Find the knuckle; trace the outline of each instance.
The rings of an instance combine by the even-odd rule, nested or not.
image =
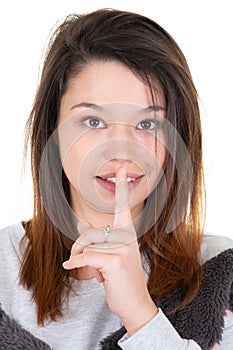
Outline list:
[[[92,232],[93,230],[91,229],[89,229],[79,237],[76,242],[77,242],[77,244],[85,246],[89,244],[91,241],[91,237],[93,236]]]
[[[123,264],[122,257],[119,255],[115,255],[112,262],[112,267],[114,270],[118,270],[122,268]]]
[[[78,250],[78,246],[79,244],[76,240],[75,243],[72,245],[71,250],[71,255],[75,255]]]
[[[122,244],[121,250],[121,254],[124,256],[128,256],[129,252],[128,244],[127,243],[123,245]]]
[[[84,250],[82,254],[82,260],[85,262],[87,262],[89,257],[88,251],[86,251]]]

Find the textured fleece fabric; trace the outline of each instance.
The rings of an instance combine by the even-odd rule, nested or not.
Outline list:
[[[19,251],[18,244],[24,232],[21,223],[0,231],[0,301],[1,305],[0,314],[0,349],[16,350],[20,349],[29,350],[37,349],[46,350],[95,350],[99,349],[152,350],[194,350],[198,349],[207,350],[213,349],[228,350],[233,350],[233,318],[231,314],[233,307],[233,241],[222,237],[206,236],[203,241],[201,259],[204,266],[204,273],[202,282],[199,292],[194,300],[182,310],[169,315],[169,311],[182,299],[183,291],[177,289],[157,303],[159,307],[159,313],[133,336],[128,337],[125,329],[118,318],[110,312],[106,303],[103,285],[98,283],[95,279],[84,281],[74,281],[74,292],[70,295],[69,305],[63,304],[64,317],[56,322],[47,322],[44,327],[39,327],[36,323],[36,305],[31,299],[30,291],[25,290],[19,285],[18,278],[21,257]],[[226,309],[230,317],[226,319]]]

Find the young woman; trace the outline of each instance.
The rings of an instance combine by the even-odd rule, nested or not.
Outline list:
[[[32,112],[28,121],[26,142],[30,141],[32,172],[34,187],[34,215],[30,221],[11,226],[1,231],[0,294],[0,349],[53,349],[60,350],[121,349],[176,350],[212,349],[231,350],[233,345],[233,243],[227,238],[203,235],[203,180],[201,127],[197,95],[187,63],[179,47],[169,34],[153,21],[138,14],[106,9],[83,15],[70,15],[57,29],[50,42]]]

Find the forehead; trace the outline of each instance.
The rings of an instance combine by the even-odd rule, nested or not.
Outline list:
[[[147,107],[153,104],[153,99],[151,94],[150,87],[146,84],[133,72],[129,68],[118,62],[112,61],[106,62],[96,61],[89,64],[83,69],[81,73],[71,79],[68,86],[67,90],[62,98],[60,107],[62,114],[72,109],[72,107],[85,101],[95,104],[101,105],[113,103],[130,104],[139,105]],[[164,106],[164,99],[162,91],[158,83],[154,82],[153,89],[155,103]]]

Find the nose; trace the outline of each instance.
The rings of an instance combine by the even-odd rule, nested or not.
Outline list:
[[[122,138],[128,139],[132,139],[132,127],[127,123],[112,123],[111,128],[109,135],[110,139],[124,139]]]
[[[108,160],[113,160],[117,159],[118,162],[122,164],[127,161],[134,161],[136,158],[136,152],[137,146],[136,148],[135,140],[130,129],[130,125],[126,124],[113,124],[110,132],[109,137],[106,143],[105,156]]]

